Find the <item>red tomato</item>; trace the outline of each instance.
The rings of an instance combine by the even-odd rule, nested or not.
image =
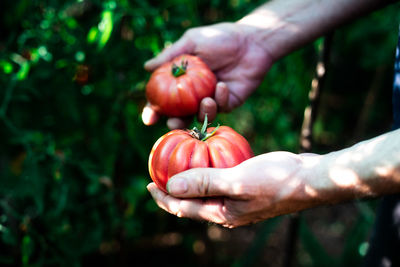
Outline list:
[[[152,180],[164,191],[166,191],[166,185],[169,178],[178,173],[192,168],[203,167],[228,168],[236,165],[253,156],[253,153],[249,144],[246,139],[231,128],[227,126],[222,126],[218,128],[210,127],[204,134],[197,130],[173,130],[164,135],[156,142],[151,151],[149,159],[149,170]]]
[[[152,74],[146,86],[146,96],[152,107],[158,113],[172,117],[179,117],[192,115],[197,113],[201,100],[206,97],[214,97],[216,82],[216,77],[206,64],[198,57],[186,54],[177,57],[171,61],[164,64],[155,70]]]

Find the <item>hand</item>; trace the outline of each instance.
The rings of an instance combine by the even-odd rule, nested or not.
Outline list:
[[[168,194],[164,193],[153,182],[147,187],[159,207],[179,217],[185,217],[213,222],[229,228],[255,223],[272,217],[297,211],[311,206],[316,203],[316,198],[311,195],[307,194],[307,185],[301,171],[303,156],[285,152],[271,152],[250,159],[232,168],[221,169],[205,168],[192,169],[176,175],[170,179],[167,185]],[[318,157],[311,154],[307,157]]]
[[[400,129],[399,129],[356,144],[348,148],[322,155],[312,154],[295,154],[287,152],[272,152],[251,158],[232,168],[220,169],[205,168],[191,169],[171,177],[167,184],[168,195],[161,191],[154,183],[148,184],[148,189],[159,206],[169,212],[178,216],[213,222],[228,227],[234,227],[257,222],[272,217],[326,204],[332,204],[369,197],[375,197],[400,192]]]
[[[203,59],[215,74],[219,82],[217,85],[214,99],[210,98],[206,98],[201,102],[198,117],[200,121],[204,121],[204,116],[207,112],[210,122],[215,118],[217,111],[227,112],[242,104],[245,100],[257,87],[261,82],[267,70],[269,69],[273,62],[266,50],[253,41],[249,34],[249,26],[232,23],[223,23],[210,26],[194,28],[189,30],[174,44],[159,54],[156,58],[152,59],[145,63],[145,70],[152,71],[164,63],[181,54],[186,53],[196,55]],[[142,115],[143,122],[147,125],[152,125],[158,121],[159,116],[148,104],[144,109]],[[168,127],[172,129],[185,127],[184,118],[170,118],[167,123]]]

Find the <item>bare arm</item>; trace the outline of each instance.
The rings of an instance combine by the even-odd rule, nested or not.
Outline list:
[[[171,178],[167,185],[169,194],[162,193],[153,182],[147,186],[159,206],[169,212],[178,216],[210,221],[228,227],[235,227],[261,221],[276,216],[323,205],[327,205],[362,198],[373,197],[400,192],[400,129],[357,144],[351,147],[324,155],[308,154],[297,155],[289,152],[272,152],[252,158],[235,167],[226,169],[214,169],[210,168],[192,169],[181,173]]]
[[[395,1],[391,0],[271,0],[235,23],[221,23],[209,26],[189,29],[178,41],[154,58],[145,63],[145,68],[150,71],[178,55],[185,53],[193,54],[202,58],[210,67],[216,75],[219,81],[214,98],[206,98],[201,102],[198,116],[201,121],[207,112],[210,121],[214,119],[218,111],[229,111],[243,103],[259,85],[267,72],[275,61],[336,27],[359,16]],[[148,125],[156,123],[159,117],[149,105],[143,111],[142,116],[143,122]],[[179,128],[185,126],[183,118],[170,118],[167,125],[171,128]]]
[[[246,30],[247,34],[251,41],[256,43],[267,51],[275,60],[289,53],[307,43],[319,37],[343,24],[355,19],[362,15],[378,9],[396,1],[392,0],[289,0],[272,0],[261,6],[237,22],[238,25],[248,26]]]
[[[356,198],[371,197],[400,192],[400,130],[396,130],[357,144],[349,148],[327,154],[322,156],[312,157],[304,157],[303,164],[303,174],[306,182],[309,186],[308,193],[319,192],[315,196],[325,202],[332,203]]]

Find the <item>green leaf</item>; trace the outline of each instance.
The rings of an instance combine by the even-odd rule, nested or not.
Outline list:
[[[33,251],[33,246],[32,241],[29,235],[25,235],[22,240],[21,249],[22,260],[23,266],[28,266],[30,257]]]
[[[96,27],[92,27],[89,31],[87,35],[87,42],[90,43],[94,43],[96,40],[99,33],[98,29]]]
[[[113,28],[113,15],[112,11],[108,10],[104,10],[102,14],[102,19],[98,26],[98,28],[100,35],[98,42],[98,48],[101,49],[106,45],[111,35]]]
[[[19,80],[25,80],[29,72],[30,68],[30,64],[26,61],[22,63],[19,70],[16,75],[18,81]]]
[[[12,73],[13,69],[13,68],[12,64],[7,61],[3,60],[0,61],[0,67],[4,70],[2,71],[6,74],[8,74]]]

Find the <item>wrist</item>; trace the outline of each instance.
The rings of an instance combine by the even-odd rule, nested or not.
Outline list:
[[[365,183],[363,175],[360,171],[361,167],[351,159],[351,148],[345,149],[314,157],[303,156],[302,180],[304,178],[304,191],[307,196],[320,205],[326,205],[339,203],[362,198],[373,195],[369,187]]]
[[[256,11],[244,17],[235,23],[242,32],[247,44],[259,47],[266,54],[271,58],[272,62],[274,62],[286,54],[290,53],[292,49],[288,45],[291,38],[295,39],[288,33],[287,29],[289,26],[282,18],[268,15],[268,11],[261,12],[256,10]]]
[[[272,59],[276,60],[327,33],[336,27],[341,25],[366,13],[384,6],[395,1],[391,0],[367,0],[363,1],[353,0],[322,0],[318,1],[312,0],[276,0],[268,2],[236,22],[237,25],[246,28],[247,35],[249,40],[256,43],[268,53],[269,53]]]
[[[302,162],[302,167],[299,175],[301,180],[303,181],[303,193],[310,202],[315,203],[319,205],[332,204],[344,201],[352,198],[353,191],[345,189],[349,188],[354,179],[347,179],[342,176],[338,175],[340,180],[334,181],[331,178],[331,168],[334,164],[339,152],[333,152],[323,155],[301,154]],[[337,169],[337,174],[339,174],[341,170]],[[347,173],[348,176],[351,173]]]
[[[298,189],[296,194],[293,200],[303,203],[305,208],[312,208],[316,206],[324,205],[329,204],[337,200],[337,196],[335,194],[336,189],[335,185],[331,183],[327,176],[322,175],[323,171],[322,162],[325,156],[325,155],[314,154],[310,153],[304,153],[298,155],[300,160],[300,164],[299,170],[295,178],[299,180],[301,185]]]
[[[328,1],[300,0],[287,0],[283,1],[271,1],[262,6],[243,18],[236,22],[239,26],[247,27],[248,39],[262,47],[269,53],[274,60],[276,60],[286,55],[323,34],[333,22],[325,17],[328,16],[326,10]]]
[[[400,192],[400,158],[399,139],[400,129],[356,144],[350,147],[323,155],[311,157],[301,155],[302,161],[302,165],[300,177],[304,182],[304,194],[314,200],[326,204],[332,204],[357,199],[374,197],[393,193]]]

